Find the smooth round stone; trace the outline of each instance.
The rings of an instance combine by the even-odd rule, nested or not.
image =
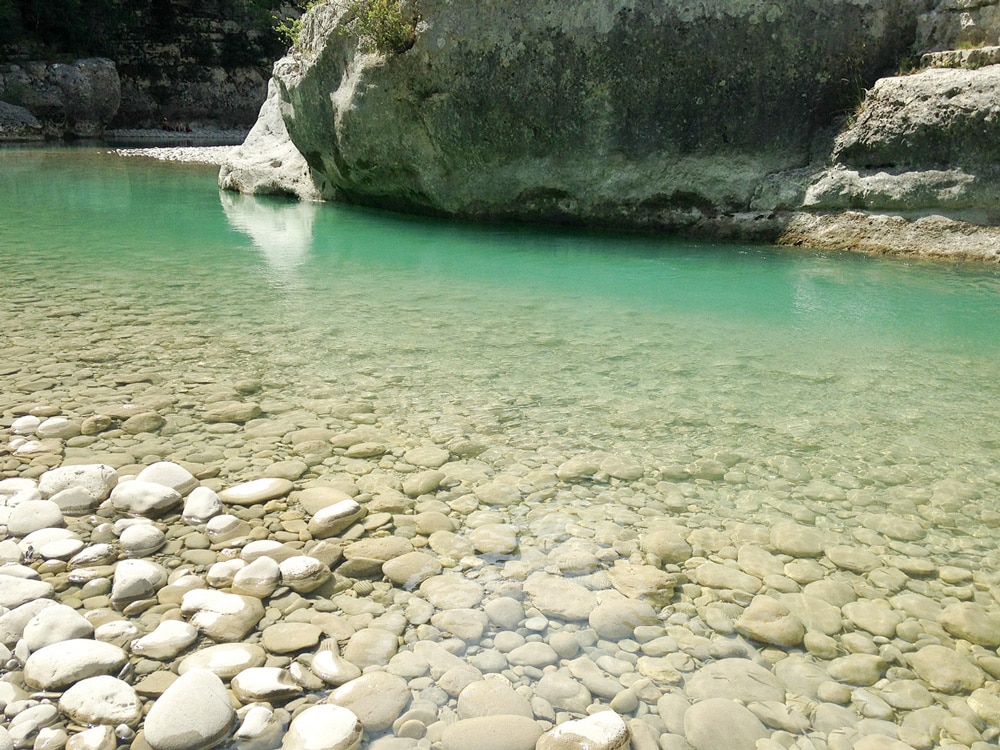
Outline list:
[[[33,435],[42,422],[39,417],[32,415],[25,415],[14,420],[11,424],[11,432],[16,435]]]
[[[232,579],[232,588],[234,593],[255,597],[261,599],[269,597],[278,587],[281,581],[281,573],[279,563],[271,557],[261,556],[237,570]]]
[[[65,746],[66,750],[115,750],[117,746],[117,739],[113,726],[107,725],[101,725],[89,728],[70,736]],[[0,750],[5,750],[1,741]]]
[[[560,481],[571,483],[590,478],[600,472],[600,468],[603,457],[597,455],[587,454],[573,457],[562,463],[556,470],[556,475]]]
[[[554,708],[579,713],[584,713],[593,700],[590,691],[570,676],[562,672],[545,672],[535,686],[535,692],[537,696],[547,701]]]
[[[540,669],[551,664],[555,664],[559,660],[559,656],[551,646],[542,642],[529,642],[510,651],[507,655],[508,663],[518,666],[530,666]]]
[[[601,462],[600,467],[601,472],[613,478],[625,481],[635,481],[641,478],[644,474],[644,470],[641,464],[632,458],[624,456],[614,455],[606,458]]]
[[[212,563],[205,576],[205,580],[208,585],[214,588],[228,588],[233,584],[236,574],[248,564],[243,559],[228,559]],[[215,559],[214,552],[212,558]]]
[[[297,491],[291,498],[297,501],[304,511],[311,516],[316,515],[322,509],[336,504],[344,500],[350,499],[357,493],[357,489],[349,486],[317,485]]]
[[[135,655],[157,660],[171,660],[191,645],[198,639],[198,629],[189,623],[178,620],[162,620],[155,629],[146,635],[133,641],[130,646],[131,652]]]
[[[421,583],[419,589],[421,595],[438,609],[465,608],[474,608],[482,601],[484,594],[483,587],[478,583],[455,574],[446,573],[442,575],[431,577]]]
[[[673,597],[676,578],[652,565],[637,565],[620,561],[607,571],[608,578],[615,589],[627,598],[645,601],[658,608],[668,606]]]
[[[343,652],[343,656],[346,660],[362,669],[375,666],[384,665],[395,655],[398,649],[398,637],[395,633],[379,628],[372,627],[359,630],[352,635],[345,646]]]
[[[281,478],[270,478],[266,477],[235,485],[219,493],[220,500],[225,504],[245,506],[253,505],[282,497],[291,492],[294,487],[291,481]]]
[[[453,532],[457,527],[455,520],[441,512],[437,511],[427,511],[416,514],[413,518],[414,526],[418,534],[429,535],[437,531],[446,531]]]
[[[990,648],[995,648],[1000,645],[1000,613],[988,611],[982,606],[969,602],[960,602],[946,607],[937,618],[942,627],[952,636],[966,640],[972,643]]]
[[[843,628],[843,619],[839,608],[817,597],[801,593],[788,593],[780,595],[779,601],[788,608],[789,613],[801,622],[807,632],[819,633],[827,635],[833,635],[839,633]]]
[[[270,653],[279,654],[291,653],[315,647],[323,636],[323,632],[320,627],[308,623],[286,622],[280,622],[264,629],[261,635],[264,648]]]
[[[691,545],[687,542],[687,529],[675,526],[655,529],[640,537],[640,545],[643,551],[659,558],[661,564],[679,564],[684,562],[692,556],[693,552]]]
[[[168,461],[162,461],[151,464],[139,472],[136,476],[136,480],[156,483],[173,489],[178,492],[181,496],[185,496],[199,486],[198,480],[186,469],[178,464]]]
[[[77,638],[91,638],[94,634],[94,626],[82,615],[74,609],[63,604],[54,604],[50,607],[45,607],[25,623],[23,635],[25,644],[32,653],[52,644]]]
[[[915,652],[906,655],[908,662],[919,678],[930,685],[932,689],[947,693],[971,692],[982,687],[985,679],[984,672],[967,657],[950,648],[939,645],[928,645]]]
[[[59,505],[49,500],[26,500],[13,507],[7,521],[7,531],[10,536],[17,537],[24,537],[31,533],[42,529],[57,528],[64,525],[64,521],[62,511]]]
[[[94,566],[100,566],[113,564],[118,558],[118,552],[112,544],[104,543],[98,543],[86,547],[70,559],[68,565],[70,569]]]
[[[843,615],[858,628],[874,635],[892,638],[896,636],[896,628],[905,618],[904,614],[892,608],[890,604],[883,600],[859,600],[844,604],[842,608]]]
[[[428,539],[430,548],[440,557],[455,560],[474,555],[475,549],[471,541],[450,531],[441,530],[432,533]]]
[[[409,497],[414,498],[431,493],[438,489],[447,476],[441,470],[429,469],[427,470],[408,475],[403,479],[402,488],[403,493]]]
[[[442,565],[435,557],[419,551],[413,551],[384,562],[382,566],[382,572],[392,583],[407,590],[411,590],[429,578],[440,574],[442,570]]]
[[[350,709],[326,703],[308,707],[294,718],[282,741],[281,750],[357,750],[361,744],[364,727],[357,716]]]
[[[252,562],[260,557],[268,557],[279,563],[298,554],[299,550],[272,539],[253,540],[243,546],[239,558],[248,563]]]
[[[187,672],[174,681],[153,704],[145,719],[143,727],[146,742],[155,750],[205,750],[218,744],[228,736],[235,722],[236,716],[224,684],[215,674],[206,670],[196,669]]]
[[[283,560],[279,564],[282,584],[287,586],[297,593],[307,593],[313,591],[321,586],[331,578],[332,574],[329,566],[316,558],[305,555],[296,555]]]
[[[27,623],[45,608],[59,606],[57,602],[51,599],[42,598],[28,601],[5,613],[0,616],[0,643],[9,648],[13,648],[17,641],[22,638]]]
[[[85,546],[83,541],[73,536],[69,536],[62,538],[56,538],[46,541],[42,541],[35,546],[35,554],[45,560],[68,560],[81,551]]]
[[[116,485],[111,492],[110,498],[115,510],[124,514],[138,516],[155,516],[163,514],[181,503],[182,497],[176,490],[156,483],[133,480],[128,480]]]
[[[262,704],[245,707],[237,711],[240,721],[239,727],[234,731],[233,736],[237,746],[249,750],[266,750],[280,747],[282,739],[286,731],[288,721],[281,714]]]
[[[338,654],[331,650],[321,649],[314,657],[310,665],[311,671],[328,685],[338,686],[342,685],[361,676],[362,672],[360,668]],[[426,664],[422,673],[426,672]]]
[[[866,573],[882,566],[882,561],[868,549],[846,545],[835,545],[825,549],[826,557],[839,568],[857,573]]]
[[[157,432],[166,424],[165,418],[153,411],[149,411],[136,414],[125,419],[121,425],[121,429],[128,434],[134,435]]]
[[[801,644],[805,633],[804,625],[791,614],[787,606],[771,596],[757,595],[734,624],[736,631],[745,637],[762,642],[783,647],[793,647]]]
[[[302,687],[295,682],[287,669],[266,666],[249,668],[240,672],[231,679],[231,687],[234,693],[242,703],[265,702],[284,702],[302,693]]]
[[[785,522],[774,525],[770,534],[770,545],[775,551],[798,558],[807,558],[818,557],[823,553],[825,546],[825,539],[823,534],[817,529],[792,522]]]
[[[117,473],[113,467],[102,464],[90,464],[86,465],[67,466],[51,469],[40,476],[37,488],[43,497],[48,498],[64,490],[75,487],[80,487],[87,491],[97,503],[107,499],[111,492],[118,482]]]
[[[223,504],[217,493],[208,487],[200,486],[193,489],[187,497],[182,512],[182,520],[189,525],[199,525],[207,522],[213,517],[221,513],[223,509]]]
[[[494,715],[463,719],[446,726],[441,736],[441,750],[520,750],[534,750],[542,733],[542,727],[531,718],[518,715]]]
[[[228,680],[245,669],[262,666],[266,663],[267,655],[263,648],[255,644],[233,643],[225,643],[206,647],[184,658],[178,666],[178,673],[182,675],[191,670],[204,669],[211,671],[223,680]]]
[[[232,642],[239,641],[251,631],[264,616],[264,608],[259,599],[208,589],[196,589],[184,593],[181,604],[181,612],[188,618],[190,623],[212,639],[221,642]]]
[[[165,533],[155,526],[148,524],[137,524],[124,529],[119,538],[119,543],[128,557],[143,557],[153,554],[166,543]]]
[[[473,493],[482,505],[505,507],[520,502],[522,495],[517,478],[500,476],[495,478],[492,482],[474,488]]]
[[[205,413],[205,421],[210,424],[227,423],[242,424],[257,418],[261,416],[263,412],[258,404],[247,402],[232,401],[218,404]]]
[[[587,621],[590,613],[596,606],[597,600],[595,594],[576,582],[538,571],[530,575],[522,587],[532,603],[543,615],[567,621]]]
[[[831,678],[840,682],[858,686],[871,686],[881,678],[885,671],[887,665],[882,658],[873,654],[855,653],[832,660],[828,666],[827,671]]]
[[[252,528],[247,521],[231,514],[221,514],[213,517],[206,524],[205,532],[213,545],[220,545],[245,540]]]
[[[615,711],[601,711],[581,719],[566,721],[542,735],[535,750],[627,750],[630,746],[630,732],[623,719]]]
[[[737,700],[743,703],[774,701],[785,702],[785,689],[775,675],[763,667],[747,659],[727,658],[706,665],[691,675],[686,681],[685,690],[688,697],[694,700],[704,700],[712,698],[725,698]]]
[[[321,508],[311,518],[307,528],[314,538],[321,539],[338,535],[366,515],[366,509],[352,498],[347,498],[331,505]]]
[[[500,597],[486,602],[483,608],[492,623],[501,630],[514,630],[521,622],[525,616],[523,605],[517,600],[512,597]]]
[[[457,711],[459,719],[466,719],[484,716],[499,715],[516,715],[533,718],[534,714],[528,699],[518,693],[506,682],[494,679],[474,681],[464,687],[458,696]]]
[[[413,544],[407,539],[395,536],[386,536],[363,539],[349,544],[343,550],[344,558],[349,561],[359,559],[374,560],[382,563],[413,551]]]
[[[709,588],[734,590],[754,594],[760,590],[762,583],[760,579],[745,573],[737,568],[712,562],[706,562],[698,566],[693,572],[692,576],[695,581],[701,585]]]
[[[728,698],[710,698],[691,706],[684,714],[684,731],[686,739],[695,750],[755,750],[757,740],[769,737],[770,733],[756,716],[745,707]]]
[[[518,545],[517,529],[514,525],[496,523],[494,524],[485,524],[473,530],[469,535],[470,540],[479,554],[488,555],[510,555],[516,552]]]
[[[165,585],[168,577],[167,571],[163,566],[150,561],[138,559],[126,559],[118,562],[115,566],[111,597],[113,604],[118,607],[122,608],[133,601],[154,597],[157,591]]]
[[[0,574],[0,606],[11,610],[34,600],[51,598],[54,594],[54,587],[50,583],[38,580],[25,579],[16,576]]]
[[[122,649],[109,643],[86,639],[71,639],[46,646],[30,655],[24,665],[23,676],[26,683],[33,688],[47,690],[59,690],[88,677],[100,675],[117,674],[128,661],[128,657]]]
[[[290,459],[272,464],[265,469],[264,474],[264,478],[279,478],[294,481],[303,476],[309,469],[308,465],[303,461],[296,459]]]
[[[14,745],[17,749],[34,747],[35,736],[57,722],[59,712],[54,704],[29,704],[18,710],[7,726],[8,735]],[[13,706],[7,706],[7,713],[13,713]]]
[[[135,623],[129,620],[123,619],[118,620],[112,620],[103,623],[96,627],[94,631],[94,638],[99,641],[110,643],[124,648],[124,646],[141,635],[141,631]]]
[[[98,505],[98,501],[88,490],[81,486],[74,486],[53,494],[49,499],[57,505],[64,515],[81,515],[89,511]]]
[[[432,469],[437,469],[449,460],[450,456],[448,451],[436,446],[423,446],[406,451],[403,458],[408,463],[414,466]]]
[[[125,724],[131,726],[136,726],[142,716],[142,704],[136,692],[128,683],[109,675],[100,675],[81,680],[65,691],[58,701],[59,709],[75,722],[84,725],[106,724],[113,725]]]
[[[382,671],[371,671],[358,678],[342,685],[331,692],[326,701],[351,710],[360,720],[366,731],[376,733],[389,728],[405,709],[410,700],[410,692],[406,682],[401,678]]]

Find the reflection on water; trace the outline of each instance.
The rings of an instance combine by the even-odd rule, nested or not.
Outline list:
[[[220,191],[219,198],[226,218],[232,228],[247,235],[261,254],[270,271],[278,278],[289,280],[305,262],[313,246],[313,230],[319,205],[311,202],[292,202],[264,201],[255,197]]]

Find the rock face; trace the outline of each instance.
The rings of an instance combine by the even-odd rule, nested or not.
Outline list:
[[[37,119],[44,134],[48,136],[60,136],[91,137],[99,135],[118,112],[121,98],[121,84],[115,64],[108,59],[90,58],[67,64],[59,63],[32,62],[0,65],[0,99],[21,106]]]
[[[775,3],[713,0],[704,3],[588,0],[569,12],[551,0],[467,6],[436,0],[404,3],[402,15],[414,23],[413,45],[399,52],[376,53],[352,34],[347,0],[332,0],[308,13],[297,46],[274,66],[274,89],[252,138],[220,172],[222,186],[248,192],[281,192],[439,215],[671,230],[873,251],[996,257],[1000,163],[996,134],[1000,50],[941,52],[963,45],[1000,42],[1000,2],[885,0]],[[912,75],[881,78],[923,52],[925,64],[976,69],[926,69]],[[288,137],[305,162],[289,158]]]

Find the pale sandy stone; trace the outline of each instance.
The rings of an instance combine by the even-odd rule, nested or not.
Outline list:
[[[389,580],[396,585],[408,590],[420,585],[425,580],[442,572],[442,565],[436,558],[421,551],[413,551],[387,561],[382,564],[382,571]]]
[[[590,625],[600,637],[616,642],[632,636],[636,627],[643,625],[652,625],[658,622],[657,613],[649,603],[620,596],[598,595],[598,605],[590,612],[588,620]]]
[[[757,741],[771,735],[756,716],[745,707],[728,698],[711,698],[694,704],[684,715],[684,727],[687,740],[695,750],[754,750]]]
[[[214,746],[228,736],[235,722],[236,716],[223,682],[211,671],[196,669],[187,672],[174,681],[153,704],[146,717],[143,726],[146,742],[155,750],[205,750]]]
[[[531,574],[522,587],[533,605],[546,616],[568,621],[577,621],[588,620],[591,610],[598,604],[595,594],[575,582],[539,571]]]
[[[705,665],[687,678],[685,690],[688,697],[694,700],[705,700],[711,698],[730,698],[746,703],[754,701],[785,701],[785,688],[773,673],[748,659],[727,658]]]
[[[329,565],[314,557],[306,555],[297,555],[282,560],[279,564],[282,584],[287,586],[297,593],[308,593],[317,589],[327,582],[332,575]]]
[[[964,655],[953,649],[939,645],[928,645],[915,652],[906,655],[908,662],[917,675],[935,690],[947,693],[970,692],[982,687],[985,677],[981,669],[972,662],[969,656]]]
[[[149,465],[136,475],[136,480],[156,483],[172,488],[182,496],[186,496],[199,485],[198,480],[186,469],[178,464],[168,461],[161,461]]]
[[[290,480],[279,478],[269,478],[265,477],[232,486],[219,493],[220,500],[226,504],[246,506],[258,504],[287,495],[295,487]]]
[[[518,715],[498,715],[462,719],[446,727],[441,737],[441,750],[448,750],[534,750],[542,732],[541,726],[531,718]]]
[[[301,694],[303,690],[302,686],[296,683],[288,670],[278,667],[270,667],[264,666],[244,669],[231,679],[230,686],[233,692],[243,704],[259,702],[278,703],[284,702]]]
[[[188,618],[189,622],[209,637],[220,642],[238,642],[257,625],[264,615],[264,608],[259,599],[208,589],[195,589],[184,594],[181,605],[181,611]]]
[[[108,675],[100,675],[81,680],[65,691],[59,699],[58,708],[76,723],[84,725],[93,725],[100,724],[137,726],[142,716],[142,704],[136,692],[128,683]]]
[[[835,680],[852,685],[861,686],[869,686],[881,679],[888,665],[879,655],[860,653],[854,653],[832,660],[828,666],[828,673]]]
[[[792,522],[784,522],[775,525],[772,529],[770,536],[770,544],[778,552],[799,558],[808,558],[821,556],[826,545],[824,535],[817,529]]]
[[[533,718],[533,714],[529,700],[513,689],[509,682],[496,679],[474,681],[464,688],[458,696],[457,711],[460,720],[490,715],[517,715]]]
[[[737,632],[746,637],[762,642],[784,647],[793,647],[801,644],[805,631],[803,624],[797,619],[783,603],[772,597],[764,595],[759,595],[754,597],[750,604],[740,617],[734,623]]]
[[[677,526],[671,526],[655,529],[640,537],[640,545],[644,552],[655,555],[664,564],[681,564],[693,555],[692,547],[687,541],[687,529]]]
[[[630,732],[623,719],[615,711],[600,711],[585,718],[563,722],[542,735],[537,744],[536,750],[628,750],[630,743]]]
[[[703,586],[716,589],[728,589],[740,591],[752,594],[756,593],[760,590],[762,583],[759,578],[746,574],[737,568],[713,562],[706,562],[698,566],[693,572],[692,576],[695,581]]]
[[[282,741],[281,750],[356,750],[360,749],[364,728],[358,716],[350,710],[341,706],[325,703],[308,707],[294,718]]]
[[[905,619],[905,615],[892,607],[886,600],[859,600],[844,604],[842,608],[843,615],[858,628],[874,635],[890,638],[895,637],[897,626]]]
[[[257,644],[235,643],[224,643],[210,646],[201,649],[184,658],[178,666],[178,673],[182,674],[195,669],[206,669],[214,673],[222,679],[228,680],[240,672],[248,668],[262,666],[266,663],[267,656],[263,648]]]
[[[389,728],[402,713],[410,701],[410,692],[405,680],[387,672],[371,671],[333,690],[327,698],[327,702],[347,708],[356,714],[366,730],[375,733]]]
[[[938,621],[947,632],[957,638],[961,638],[978,645],[994,648],[1000,645],[1000,612],[995,610],[991,611],[977,604],[970,602],[959,602],[945,607],[938,617]]]
[[[640,565],[619,561],[606,571],[613,587],[627,598],[645,601],[654,607],[660,608],[667,606],[673,598],[676,577],[651,565]]]
[[[438,609],[461,608],[467,608],[476,607],[482,600],[485,593],[481,584],[452,573],[446,573],[428,578],[421,583],[419,589],[421,595]]]
[[[118,483],[111,492],[110,499],[115,509],[124,514],[142,516],[156,516],[165,513],[181,503],[182,497],[176,490],[157,483],[136,480],[134,479]]]
[[[30,655],[25,663],[23,673],[24,681],[33,688],[47,690],[59,690],[88,677],[115,674],[127,663],[128,659],[124,651],[117,646],[99,641],[86,639],[73,639],[46,646]]]
[[[174,658],[197,640],[198,634],[198,629],[189,623],[178,620],[162,620],[154,630],[131,643],[130,649],[133,654],[151,659],[162,660],[169,660]]]

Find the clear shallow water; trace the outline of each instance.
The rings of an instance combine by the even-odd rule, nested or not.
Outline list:
[[[576,538],[621,541],[667,517],[693,530],[723,529],[730,536],[700,536],[694,554],[731,561],[740,523],[766,528],[793,517],[881,555],[917,555],[989,576],[998,566],[1000,463],[1000,270],[990,266],[931,264],[745,246],[528,228],[463,226],[333,206],[219,194],[213,168],[127,159],[91,150],[0,150],[0,412],[5,424],[27,404],[48,404],[81,419],[109,404],[157,402],[170,421],[169,436],[103,438],[66,456],[126,451],[138,462],[219,451],[222,485],[252,477],[293,450],[272,435],[207,429],[198,416],[213,402],[235,396],[238,383],[255,379],[266,418],[298,426],[351,426],[327,416],[330,403],[364,402],[373,406],[370,420],[395,453],[366,463],[335,456],[312,468],[318,475],[412,472],[399,457],[413,445],[475,443],[456,475],[474,484],[498,475],[524,479],[586,452],[611,455],[643,467],[641,480],[584,482],[526,493],[524,507],[504,509],[502,519],[518,525],[523,559],[542,566],[542,554]],[[883,514],[917,523],[922,531],[914,546],[888,532]],[[919,579],[913,589],[948,602],[956,590]],[[976,600],[998,596],[990,580],[977,579]],[[894,593],[873,583],[870,599]],[[467,574],[491,581],[481,568]]]

